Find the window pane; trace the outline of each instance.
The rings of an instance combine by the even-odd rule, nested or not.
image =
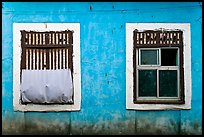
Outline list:
[[[159,96],[162,97],[177,97],[178,87],[177,81],[178,83],[177,76],[177,70],[160,70],[159,73]]]
[[[146,96],[144,97],[150,96],[148,97],[152,96],[156,97],[157,95],[157,71],[155,70],[139,70],[139,83],[138,81],[139,85],[139,97],[143,97]]]
[[[164,66],[177,66],[178,64],[178,49],[161,49],[161,65]]]
[[[141,50],[141,65],[157,65],[158,63],[158,56],[157,53],[158,55],[158,50]]]

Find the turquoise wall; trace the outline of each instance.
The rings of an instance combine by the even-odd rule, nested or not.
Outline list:
[[[52,2],[48,3],[28,2],[30,3],[3,2],[2,5],[2,96],[2,126],[3,134],[202,134],[202,10],[202,3],[197,2],[163,3],[154,2],[152,3],[146,2],[142,3],[136,2],[94,2],[58,3]],[[13,90],[13,47],[12,43],[13,31],[13,22],[25,23],[38,22],[68,22],[80,22],[80,27],[81,59],[82,95],[81,110],[77,112],[13,112]],[[135,23],[151,22],[158,23],[191,23],[191,39],[192,93],[192,110],[186,110],[145,111],[126,110],[125,102],[126,94],[126,58],[125,23]]]

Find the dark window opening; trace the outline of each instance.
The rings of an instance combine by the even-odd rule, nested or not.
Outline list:
[[[177,66],[178,64],[178,52],[177,51],[179,50],[175,49],[161,49],[161,65],[164,66]]]
[[[178,85],[177,74],[177,70],[160,70],[159,73],[159,96],[162,97],[178,97]]]
[[[157,82],[156,84],[157,78],[157,74],[156,70],[139,70],[139,81],[138,79],[139,85],[139,97],[143,97],[148,96],[148,97],[152,96],[156,97],[157,95]]]

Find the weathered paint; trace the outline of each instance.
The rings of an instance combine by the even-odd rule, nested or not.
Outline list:
[[[151,3],[113,2],[108,3],[104,2],[68,3],[44,3],[32,2],[26,3],[4,2],[2,10],[2,104],[2,126],[3,134],[202,134],[202,51],[202,27],[202,3],[196,2],[180,2],[170,3],[166,2],[162,3],[155,2]],[[80,22],[80,40],[81,62],[81,91],[82,95],[81,110],[77,112],[14,112],[13,109],[12,83],[13,79],[13,53],[12,55],[13,47],[13,37],[12,26],[14,22],[26,23],[39,22],[43,23],[68,22]],[[191,49],[192,99],[191,110],[142,111],[126,110],[125,106],[126,90],[126,76],[125,72],[126,60],[125,23],[143,23],[147,22],[156,23],[191,23]]]
[[[58,23],[52,24],[54,23],[47,23],[47,28],[45,28],[44,23],[40,23],[36,24],[32,23],[14,23],[13,26],[13,45],[15,45],[13,49],[13,102],[14,110],[17,111],[69,111],[76,111],[80,110],[81,104],[81,87],[80,58],[80,40],[79,42],[80,36],[80,24],[78,23],[67,23],[69,24],[64,23],[56,24]],[[25,105],[19,104],[20,92],[20,67],[21,47],[21,35],[20,30],[25,30],[30,31],[28,30],[37,31],[48,31],[52,30],[53,31],[58,31],[65,30],[68,28],[76,32],[73,35],[73,71],[74,71],[73,75],[74,93],[74,101],[75,101],[74,105],[48,105],[50,106],[45,105],[29,104]]]
[[[190,24],[188,23],[137,23],[127,23],[126,26],[126,108],[128,109],[147,110],[151,110],[172,109],[190,109],[191,107],[191,94],[192,96],[191,89],[191,52],[191,48],[190,41],[191,43],[190,34]],[[133,55],[135,56],[133,52],[132,53],[133,45],[133,33],[132,33],[135,29],[136,27],[139,31],[144,30],[155,30],[159,28],[163,28],[171,30],[177,30],[180,28],[183,32],[184,55],[184,78],[185,100],[185,104],[179,104],[181,105],[175,104],[136,104],[132,101],[133,99],[134,93],[132,92],[134,87],[133,80],[133,75],[132,75],[134,72],[133,68],[135,68],[133,62],[137,62],[138,65],[138,60],[134,61],[133,60]],[[149,66],[149,68],[154,68],[150,66]],[[141,65],[140,68],[142,68]],[[134,51],[137,52],[139,51]]]

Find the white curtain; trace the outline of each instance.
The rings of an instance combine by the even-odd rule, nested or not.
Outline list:
[[[33,103],[68,103],[73,102],[72,98],[73,92],[73,85],[72,80],[71,73],[70,69],[60,69],[58,70],[22,70],[21,95],[22,99],[22,101],[26,103],[32,102]]]

